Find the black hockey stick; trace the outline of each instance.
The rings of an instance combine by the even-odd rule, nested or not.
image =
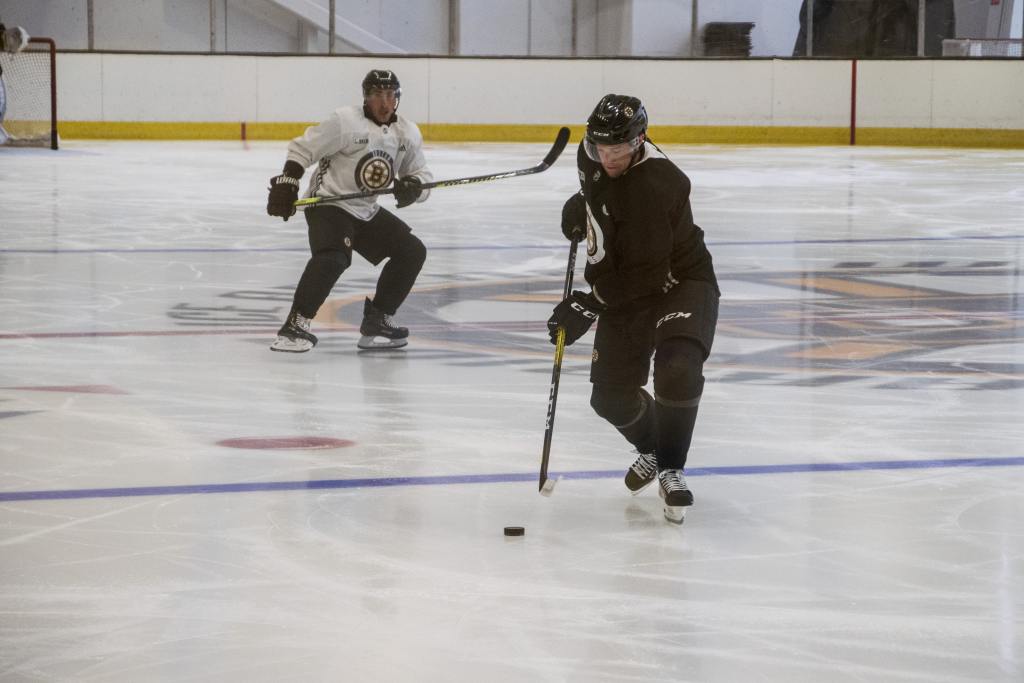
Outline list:
[[[561,366],[565,345],[565,328],[560,326],[557,331],[555,355],[551,381],[539,478],[539,494],[550,497],[557,481],[548,478],[548,468],[560,375]],[[563,291],[563,300],[569,296],[571,292],[575,266],[577,247],[580,240],[572,239]]]
[[[428,182],[421,185],[422,189],[428,189],[461,185],[483,182],[539,173],[549,168],[557,159],[567,145],[570,135],[570,130],[566,127],[561,127],[551,148],[541,163],[529,168],[484,175]],[[303,209],[323,203],[363,198],[394,193],[396,187],[392,186],[375,190],[323,197],[316,196],[298,200],[294,204],[295,208]]]

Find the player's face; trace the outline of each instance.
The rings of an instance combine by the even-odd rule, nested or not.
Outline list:
[[[600,162],[607,175],[613,179],[621,175],[631,166],[634,155],[638,149],[638,145],[630,142],[613,145],[607,145],[599,144],[595,145]]]
[[[388,122],[397,109],[398,100],[395,90],[391,89],[381,89],[373,88],[364,99],[364,102],[376,123],[381,124]]]

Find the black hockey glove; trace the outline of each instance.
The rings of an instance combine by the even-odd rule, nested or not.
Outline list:
[[[285,163],[283,173],[270,179],[269,194],[267,208],[268,215],[282,217],[286,222],[296,211],[294,204],[298,198],[299,182],[304,172],[302,165],[290,160]]]
[[[565,331],[565,346],[570,345],[583,336],[600,315],[607,307],[603,304],[591,293],[586,293],[577,290],[555,307],[552,315],[547,322],[551,344],[557,344],[557,333],[559,327],[563,327]]]
[[[420,197],[423,191],[421,179],[412,175],[404,178],[400,178],[395,180],[394,194],[397,201],[396,208],[403,208],[412,204]]]
[[[562,210],[561,227],[564,236],[570,240],[582,241],[586,238],[587,226],[586,206],[584,198],[581,193],[577,192],[572,195],[565,203]]]

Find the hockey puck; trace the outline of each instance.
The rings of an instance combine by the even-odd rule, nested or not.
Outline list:
[[[525,536],[525,528],[520,526],[505,526],[504,529],[504,535],[509,537]]]

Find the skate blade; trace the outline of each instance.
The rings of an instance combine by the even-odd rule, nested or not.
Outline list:
[[[270,350],[279,352],[296,353],[302,353],[307,352],[313,348],[314,344],[306,340],[292,340],[284,337],[280,337],[269,346]]]
[[[682,525],[685,519],[687,507],[669,506],[665,505],[663,508],[663,512],[666,520],[671,523],[679,525]]]
[[[391,339],[384,337],[376,337],[363,335],[357,343],[357,347],[362,350],[385,350],[398,349],[406,346],[408,343],[408,339]]]

